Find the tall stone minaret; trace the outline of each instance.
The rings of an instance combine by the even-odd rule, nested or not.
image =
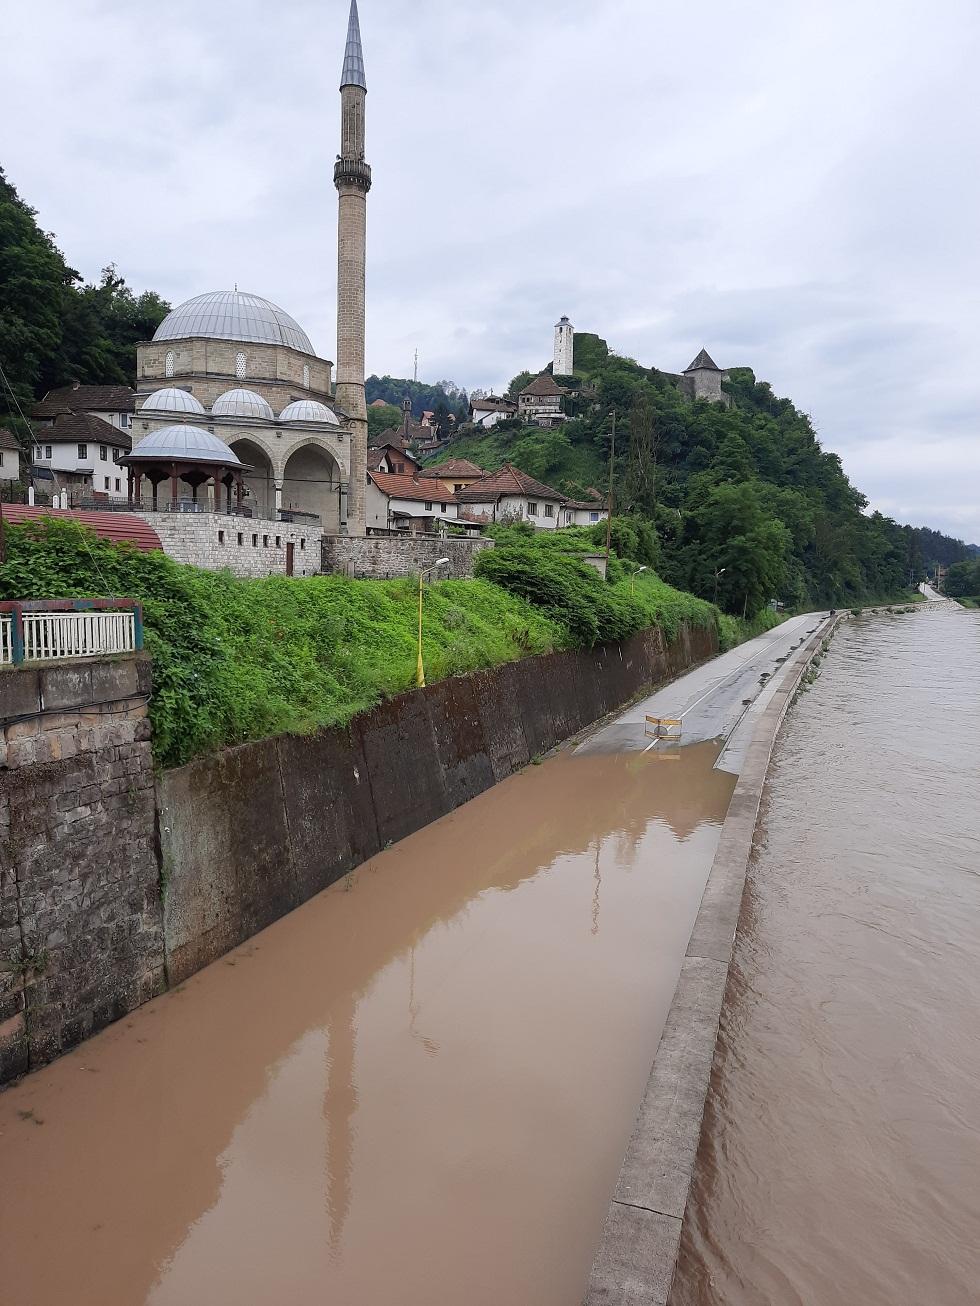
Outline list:
[[[365,394],[365,308],[366,198],[371,185],[371,169],[365,161],[365,104],[367,91],[356,0],[352,0],[340,91],[342,100],[341,149],[333,174],[339,197],[338,252],[338,297],[336,399],[338,406],[352,418],[350,479],[348,493],[348,531],[355,536],[366,534],[365,500],[367,472],[367,420]]]
[[[555,327],[555,338],[553,372],[553,376],[571,376],[573,372],[574,342],[574,329],[567,316],[562,316],[560,320]]]

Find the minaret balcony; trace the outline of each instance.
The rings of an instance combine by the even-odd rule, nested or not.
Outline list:
[[[370,166],[361,159],[350,156],[343,156],[336,161],[334,169],[334,184],[339,188],[345,185],[352,185],[367,192],[370,188],[372,183],[372,175]]]

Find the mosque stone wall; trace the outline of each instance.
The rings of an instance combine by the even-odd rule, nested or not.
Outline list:
[[[377,536],[360,537],[325,534],[322,541],[322,568],[324,572],[342,574],[357,578],[388,579],[414,575],[432,566],[441,558],[449,558],[449,566],[441,569],[439,574],[443,579],[472,577],[476,558],[481,550],[495,546],[492,539],[480,537],[474,539],[409,535],[395,537]]]
[[[214,571],[228,570],[238,577],[253,578],[286,574],[288,543],[293,543],[293,574],[298,577],[320,574],[322,528],[212,513],[138,513],[156,532],[167,555],[176,561]]]
[[[197,338],[177,341],[162,340],[140,344],[137,349],[137,384],[140,398],[167,383],[187,389],[208,408],[220,394],[237,386],[244,386],[262,395],[277,414],[294,399],[311,398],[331,404],[332,363],[284,346],[252,342]],[[246,362],[245,378],[237,376],[236,364],[238,353],[244,353]],[[168,352],[174,353],[173,376],[166,376],[166,360]],[[304,385],[304,366],[310,369],[309,387]]]

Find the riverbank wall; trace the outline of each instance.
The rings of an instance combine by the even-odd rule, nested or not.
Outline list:
[[[0,690],[0,1083],[36,1068],[223,955],[387,847],[458,807],[636,696],[718,654],[715,630],[683,626],[671,642],[654,627],[621,644],[531,658],[433,684],[381,704],[341,729],[275,737],[225,750],[154,778],[149,739],[150,664],[146,656],[1,672]]]
[[[772,753],[782,722],[815,657],[844,616],[827,618],[784,670],[781,682],[758,721],[728,811],[670,1009],[612,1199],[583,1306],[667,1306],[679,1253],[682,1225],[691,1186],[741,904]]]

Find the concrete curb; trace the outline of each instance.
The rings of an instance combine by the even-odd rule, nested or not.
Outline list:
[[[827,618],[788,666],[752,737],[724,825],[665,1026],[607,1216],[583,1306],[666,1306],[678,1257],[682,1224],[695,1164],[723,1002],[749,860],[772,751],[784,717],[811,661],[844,615]]]

